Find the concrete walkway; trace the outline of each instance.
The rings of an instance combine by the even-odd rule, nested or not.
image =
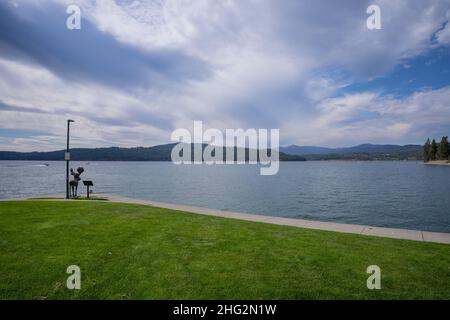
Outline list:
[[[146,205],[188,212],[197,214],[242,220],[289,226],[302,228],[331,231],[381,237],[440,243],[446,244],[450,244],[450,234],[415,230],[387,228],[328,222],[278,217],[250,214],[211,209],[197,207],[144,200],[106,194],[95,194],[95,197],[106,198],[111,202]],[[45,196],[51,198],[62,198],[60,195]],[[25,200],[23,199],[13,199],[16,200]]]
[[[107,198],[111,202],[147,205],[199,214],[228,218],[266,223],[312,229],[358,234],[364,235],[421,241],[450,244],[450,233],[441,233],[403,229],[387,228],[348,224],[318,221],[299,219],[278,217],[250,214],[211,209],[182,205],[173,204],[116,196],[104,194],[98,194],[95,196]]]

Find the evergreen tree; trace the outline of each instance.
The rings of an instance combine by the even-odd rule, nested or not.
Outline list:
[[[440,159],[443,160],[447,160],[449,156],[449,145],[448,136],[444,136],[441,141],[440,144],[439,151]]]
[[[428,162],[430,159],[430,155],[431,143],[429,137],[424,145],[423,152],[423,156],[424,162]]]
[[[434,138],[431,143],[430,154],[429,159],[432,161],[436,160],[437,153],[438,149],[437,144]]]

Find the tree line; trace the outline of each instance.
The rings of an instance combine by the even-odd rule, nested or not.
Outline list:
[[[429,138],[428,138],[424,146],[423,153],[423,157],[425,162],[431,161],[442,160],[448,160],[449,158],[450,146],[448,138],[448,136],[443,136],[439,145],[433,138],[431,142]]]
[[[85,148],[74,148],[70,150],[71,154],[71,160],[76,161],[171,161],[171,153],[175,144],[167,144],[150,147],[120,148],[121,147],[98,148],[93,149]],[[57,150],[59,151],[41,152],[27,152],[23,153],[19,152],[0,151],[0,160],[24,160],[47,161],[63,161],[65,150]],[[280,161],[307,161],[304,157],[296,155],[292,155],[279,152],[279,157]],[[193,160],[194,146],[192,143],[191,150],[192,162]],[[248,159],[249,149],[245,149],[246,160]],[[228,149],[224,148],[223,152],[224,160]],[[237,150],[235,146],[234,150],[235,160],[236,158]],[[201,147],[206,149],[206,143]],[[269,149],[269,155],[272,153]]]

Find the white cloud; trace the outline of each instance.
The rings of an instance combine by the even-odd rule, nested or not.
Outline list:
[[[440,30],[436,35],[439,43],[442,45],[446,46],[450,45],[450,23],[447,23],[447,24],[444,29]]]
[[[292,137],[296,143],[302,144],[309,143],[323,144],[331,146],[342,146],[361,143],[369,141],[376,143],[396,143],[405,144],[410,143],[412,139],[416,141],[421,141],[429,135],[438,137],[447,134],[450,127],[450,86],[437,90],[430,90],[420,91],[408,97],[398,98],[391,96],[384,96],[378,93],[368,92],[347,95],[342,97],[327,99],[319,105],[320,113],[315,115],[313,120],[308,122],[296,130],[297,136]],[[286,125],[286,131],[294,131],[293,125],[297,119],[291,119]],[[346,144],[341,143],[346,140]]]
[[[138,98],[110,88],[90,83],[84,85],[63,81],[42,67],[0,59],[0,81],[1,103],[12,107],[11,109],[0,110],[0,128],[29,129],[50,133],[60,138],[53,137],[52,141],[58,141],[53,148],[59,148],[64,145],[64,139],[66,119],[71,118],[76,119],[78,128],[73,131],[74,141],[78,141],[84,146],[135,145],[147,145],[164,140],[169,131],[151,125],[151,121],[146,121],[141,117],[146,117],[150,120],[162,112],[158,106],[154,107]],[[15,148],[23,148],[24,139],[17,139]]]
[[[206,125],[220,128],[233,127],[252,127],[262,124],[281,128],[283,143],[299,142],[338,145],[377,140],[401,140],[426,123],[446,123],[443,119],[424,113],[422,109],[435,109],[428,102],[434,98],[444,113],[448,111],[442,101],[448,98],[448,91],[422,92],[405,99],[396,99],[371,92],[367,92],[331,99],[335,92],[355,79],[369,79],[383,74],[405,60],[433,48],[430,38],[449,18],[448,1],[428,0],[393,1],[383,0],[375,1],[381,7],[382,30],[369,31],[366,27],[366,7],[374,1],[286,1],[281,2],[184,0],[148,1],[78,0],[83,10],[83,17],[107,34],[128,45],[147,52],[157,48],[169,48],[195,57],[208,64],[212,73],[205,79],[168,84],[167,90],[156,91],[145,87],[134,90],[119,90],[92,83],[71,83],[56,76],[42,67],[0,59],[0,95],[3,102],[9,105],[31,108],[46,114],[36,114],[14,111],[1,111],[0,126],[26,129],[31,126],[57,135],[64,131],[64,118],[71,115],[80,118],[78,125],[84,131],[78,135],[80,143],[88,145],[145,145],[168,142],[172,128],[191,126],[193,120],[203,120]],[[436,36],[440,44],[449,44],[449,27],[449,23]],[[349,74],[345,78],[322,72],[328,69],[343,69]],[[67,5],[73,0],[48,0],[35,3],[49,2]],[[16,145],[32,145],[34,141],[16,140]],[[28,2],[16,0],[21,5]]]

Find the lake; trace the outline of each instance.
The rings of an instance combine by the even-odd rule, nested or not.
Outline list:
[[[94,193],[105,193],[158,201],[257,214],[377,226],[413,229],[450,233],[450,166],[426,166],[419,162],[405,161],[309,161],[305,162],[281,162],[279,174],[272,176],[261,176],[257,165],[187,165],[177,166],[169,162],[71,162],[71,167],[83,166],[85,170],[81,178],[94,180]],[[65,192],[65,162],[13,161],[0,161],[0,198],[32,197]],[[84,186],[80,183],[79,191],[85,192]]]

